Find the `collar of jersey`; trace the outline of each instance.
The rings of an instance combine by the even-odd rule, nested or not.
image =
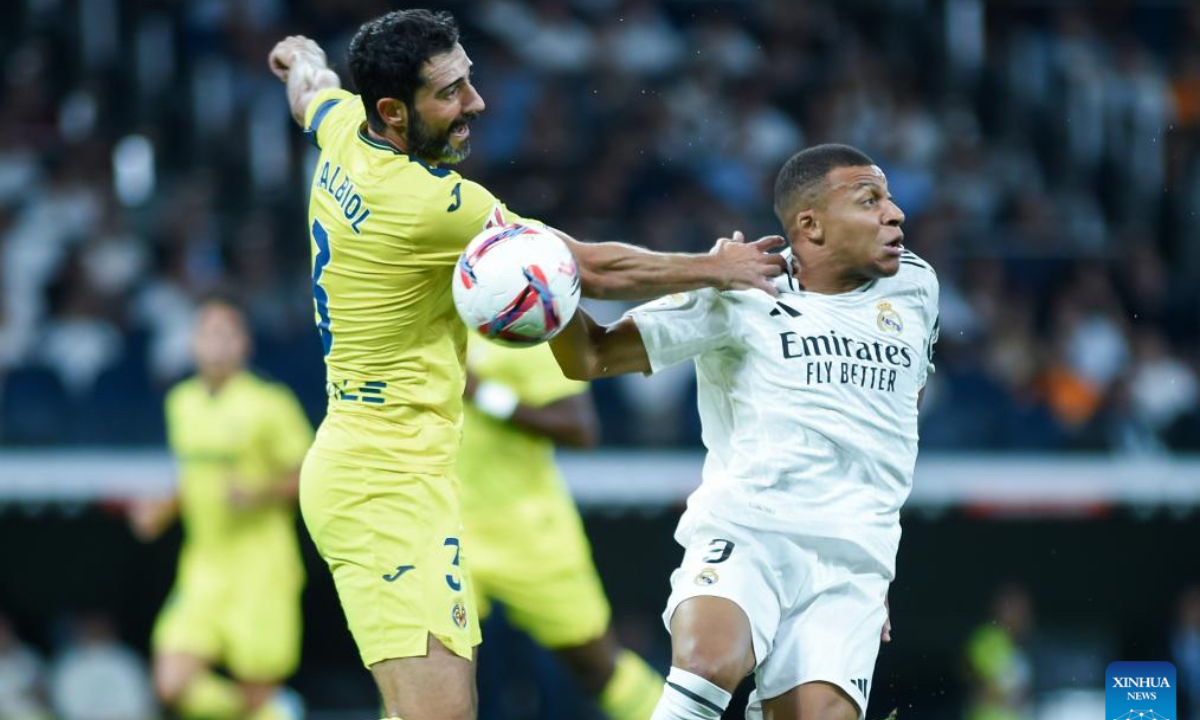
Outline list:
[[[417,157],[399,150],[390,144],[372,139],[366,132],[365,127],[359,127],[358,134],[359,139],[369,146],[376,149],[387,151],[395,155],[403,157],[414,163],[419,165],[436,177],[444,177],[448,175],[452,172],[449,168],[444,168],[431,165]]]
[[[871,280],[849,292],[832,295],[828,295],[817,293],[811,293],[802,289],[798,281],[790,272],[792,253],[791,248],[786,248],[779,253],[787,264],[789,271],[774,278],[774,284],[777,290],[781,293],[804,295],[819,295],[832,298],[851,296],[868,291],[875,285],[878,280]]]

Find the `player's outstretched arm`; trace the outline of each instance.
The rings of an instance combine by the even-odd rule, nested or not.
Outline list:
[[[554,230],[568,245],[579,264],[583,295],[603,299],[632,300],[646,299],[708,287],[724,290],[761,289],[773,295],[778,293],[770,279],[785,271],[786,263],[783,257],[767,252],[785,243],[781,236],[768,236],[747,244],[739,240],[740,232],[731,240],[722,238],[711,253],[702,255],[675,253],[658,253],[622,243],[582,243],[560,231]]]
[[[589,392],[585,391],[544,405],[532,405],[521,401],[515,390],[499,382],[490,380],[480,380],[469,372],[464,397],[484,413],[502,422],[507,422],[529,433],[547,438],[557,445],[575,448],[591,448],[599,442],[599,420]]]
[[[298,125],[304,126],[304,115],[308,105],[317,92],[330,88],[341,88],[340,79],[328,66],[325,53],[315,41],[303,36],[290,36],[277,43],[270,53],[268,59],[271,72],[286,84],[288,102],[292,116]]]
[[[551,348],[559,365],[566,377],[577,380],[587,380],[629,373],[645,373],[651,371],[651,364],[639,330],[635,322],[627,317],[607,326],[597,323],[580,307],[566,328],[550,341]]]
[[[236,484],[230,486],[227,492],[227,499],[235,509],[253,509],[273,505],[293,505],[298,501],[299,489],[300,468],[296,467],[280,475],[276,481],[264,487],[254,490],[248,490]]]

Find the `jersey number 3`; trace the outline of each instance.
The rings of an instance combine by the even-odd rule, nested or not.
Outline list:
[[[713,539],[709,544],[710,552],[705,556],[704,561],[709,564],[717,564],[726,561],[731,555],[735,546],[735,542],[725,539]]]
[[[329,355],[333,341],[328,306],[328,293],[320,283],[322,275],[331,258],[331,254],[328,233],[318,220],[314,219],[311,230],[313,239],[318,251],[314,259],[312,279],[312,289],[318,318],[317,323],[324,355]]]

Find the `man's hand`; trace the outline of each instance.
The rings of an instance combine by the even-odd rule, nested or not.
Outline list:
[[[251,510],[267,505],[270,497],[264,489],[248,489],[231,480],[226,492],[226,498],[232,508],[236,510]]]
[[[291,113],[297,124],[303,127],[305,111],[313,97],[323,89],[340,87],[340,79],[328,66],[325,53],[315,41],[302,36],[289,36],[275,45],[268,57],[269,66],[273,74],[286,84],[288,102]]]
[[[128,509],[128,519],[131,530],[138,539],[144,542],[149,542],[158,538],[175,519],[178,509],[177,498],[139,498],[130,502]]]
[[[720,238],[710,253],[719,259],[721,283],[718,290],[742,290],[754,288],[760,289],[774,296],[778,293],[771,279],[788,270],[786,262],[779,254],[770,254],[769,251],[784,245],[786,241],[779,235],[766,236],[749,243],[745,242],[743,233],[735,231],[732,238]]]
[[[289,36],[275,45],[269,55],[269,65],[273,74],[283,82],[287,82],[290,69],[296,64],[300,56],[305,56],[319,66],[327,67],[327,59],[323,50],[315,41],[303,36]]]

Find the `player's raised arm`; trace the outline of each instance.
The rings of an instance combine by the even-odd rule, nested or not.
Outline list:
[[[287,96],[291,114],[297,124],[303,127],[305,110],[313,97],[321,90],[341,87],[340,79],[328,66],[325,53],[315,41],[303,36],[289,36],[275,45],[268,57],[271,72],[287,85]]]
[[[579,265],[583,295],[594,298],[628,300],[645,299],[708,287],[724,290],[761,289],[773,295],[777,292],[770,279],[786,271],[786,262],[781,256],[768,252],[784,244],[784,238],[769,235],[751,243],[722,239],[710,254],[659,253],[621,243],[582,243],[557,230],[553,230],[568,244]]]
[[[569,379],[584,380],[636,372],[645,373],[651,371],[651,363],[637,325],[632,318],[626,317],[608,326],[597,323],[581,307],[576,312],[570,323],[550,342],[553,353],[563,372]]]

